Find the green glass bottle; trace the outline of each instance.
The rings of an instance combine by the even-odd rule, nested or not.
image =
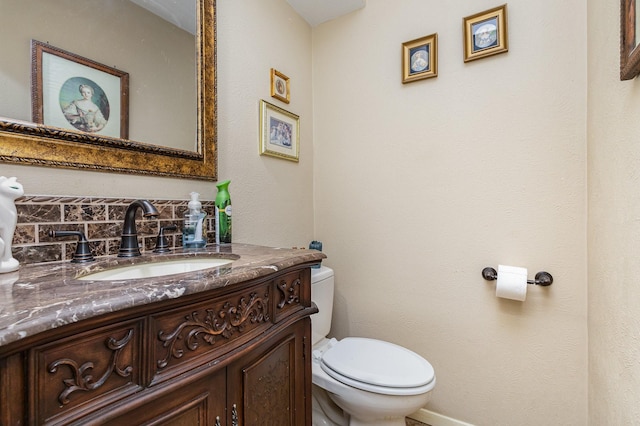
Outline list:
[[[217,244],[224,243],[231,243],[232,233],[232,209],[230,196],[228,190],[228,186],[230,183],[230,179],[219,183],[216,185],[218,190],[215,200],[215,219],[216,225],[215,232]]]

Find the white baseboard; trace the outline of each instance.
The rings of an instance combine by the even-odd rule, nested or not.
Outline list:
[[[436,413],[432,411],[426,410],[424,408],[408,416],[410,418],[429,425],[434,426],[473,426],[472,424],[457,420],[447,416]]]

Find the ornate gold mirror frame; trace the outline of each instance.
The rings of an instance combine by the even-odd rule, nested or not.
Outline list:
[[[165,176],[217,181],[216,76],[216,19],[215,0],[198,0],[197,15],[198,28],[196,40],[197,46],[197,81],[198,106],[197,151],[188,151],[122,139],[104,137],[27,122],[0,118],[0,162],[30,165],[147,175]]]

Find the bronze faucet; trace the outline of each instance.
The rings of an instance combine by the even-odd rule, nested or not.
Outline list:
[[[118,257],[133,257],[140,256],[141,254],[139,247],[136,228],[136,213],[138,208],[142,208],[144,217],[157,217],[159,214],[158,210],[147,200],[134,200],[128,207],[126,211]]]

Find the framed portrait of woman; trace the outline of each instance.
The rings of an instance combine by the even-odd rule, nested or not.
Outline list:
[[[437,32],[430,35],[406,42],[402,44],[402,84],[407,83],[427,78],[437,77],[437,63],[438,59],[437,46]]]
[[[128,96],[129,76],[126,72],[113,68],[39,41],[32,40],[32,118],[35,123],[102,136],[124,139],[128,139]]]
[[[288,104],[290,101],[290,81],[289,77],[278,71],[272,68],[271,71],[271,96],[283,102]]]

